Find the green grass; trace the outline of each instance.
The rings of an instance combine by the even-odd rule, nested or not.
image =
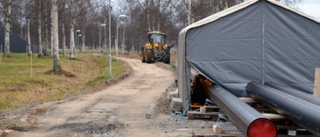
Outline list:
[[[13,53],[11,58],[4,58],[0,59],[0,109],[13,108],[27,104],[32,101],[40,101],[44,102],[58,100],[63,98],[67,95],[77,92],[81,92],[86,86],[94,86],[110,78],[108,75],[108,58],[103,56],[95,56],[91,53],[84,53],[75,55],[78,60],[69,60],[68,57],[64,57],[60,55],[60,61],[62,68],[65,72],[58,75],[56,74],[48,73],[52,68],[52,58],[47,56],[39,58],[35,55],[31,56],[26,56],[26,54],[19,54]],[[121,74],[126,69],[124,62],[113,60],[112,69],[113,76]],[[74,77],[70,77],[70,74],[74,74]]]

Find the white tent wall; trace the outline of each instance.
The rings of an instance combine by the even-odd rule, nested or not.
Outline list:
[[[237,96],[246,96],[245,87],[249,81],[257,81],[261,83],[269,81],[275,82],[281,85],[288,86],[311,94],[313,90],[314,72],[316,67],[320,65],[320,24],[312,18],[308,17],[301,13],[274,1],[262,0],[255,0],[246,2],[208,17],[187,27],[180,32],[178,47],[179,48],[178,81],[179,94],[184,104],[184,108],[188,109],[190,93],[190,66],[202,73],[203,75],[219,84]]]

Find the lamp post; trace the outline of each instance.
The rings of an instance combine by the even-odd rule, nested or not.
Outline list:
[[[99,31],[99,42],[100,50],[100,54],[102,54],[102,48],[101,35],[101,29],[102,27],[106,27],[106,24],[100,24]]]
[[[79,44],[79,36],[78,35],[80,34],[77,34],[81,32],[81,30],[79,28],[77,31],[76,29],[76,34],[77,38],[76,36],[77,40],[77,44],[76,48],[77,48],[77,45],[80,49]],[[76,51],[77,51],[78,50],[76,50]]]
[[[109,76],[112,77],[112,66],[111,51],[111,0],[109,0]]]
[[[118,61],[118,36],[119,22],[119,18],[123,18],[127,16],[125,15],[119,15],[117,18],[116,32],[115,44],[116,46],[116,58]]]
[[[81,46],[80,42],[81,42],[80,38],[82,37],[82,34],[79,34],[78,37],[78,43],[79,49],[82,49]],[[81,50],[81,51],[82,51],[83,50]]]
[[[123,31],[122,44],[122,53],[124,53],[124,49],[125,41],[125,24],[123,27]]]

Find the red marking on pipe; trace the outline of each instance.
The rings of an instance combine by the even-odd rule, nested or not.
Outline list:
[[[247,135],[248,133],[248,137],[276,137],[277,135],[277,130],[274,124],[269,120],[264,118],[261,118],[254,121],[249,125]]]

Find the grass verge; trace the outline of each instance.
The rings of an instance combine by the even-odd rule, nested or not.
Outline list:
[[[81,92],[85,87],[98,85],[100,83],[110,78],[108,75],[108,58],[104,56],[95,56],[94,53],[84,53],[76,55],[77,60],[70,60],[66,57],[60,56],[60,61],[63,71],[61,74],[55,74],[51,73],[53,60],[48,56],[39,58],[35,55],[31,56],[26,56],[26,54],[17,54],[13,53],[11,58],[3,58],[0,62],[0,110],[8,108],[13,108],[28,104],[29,102],[36,101],[46,102],[50,101],[59,100],[70,94],[77,92]],[[124,62],[113,59],[112,64],[112,73],[114,77],[124,72],[126,68]]]

